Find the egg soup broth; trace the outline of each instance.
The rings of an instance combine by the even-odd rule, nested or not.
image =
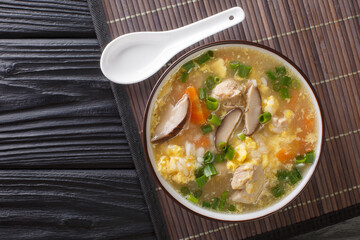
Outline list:
[[[188,200],[195,204],[211,210],[232,213],[243,213],[262,209],[273,204],[289,194],[302,178],[315,158],[314,150],[318,140],[315,109],[307,90],[292,71],[285,67],[283,63],[271,55],[252,48],[242,47],[224,47],[207,51],[181,66],[166,82],[157,96],[151,116],[150,131],[151,142],[157,169],[163,178],[167,181]]]

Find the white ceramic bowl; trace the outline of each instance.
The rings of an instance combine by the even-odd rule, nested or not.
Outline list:
[[[291,60],[274,50],[264,46],[250,42],[233,40],[235,41],[229,41],[217,42],[205,45],[192,50],[185,54],[176,61],[165,71],[156,84],[149,98],[144,116],[143,129],[143,143],[146,157],[150,168],[154,176],[158,180],[164,191],[181,204],[192,211],[196,213],[209,218],[227,221],[241,221],[250,220],[263,217],[270,214],[274,213],[288,204],[302,191],[312,176],[318,164],[321,152],[323,137],[323,125],[321,109],[315,92],[310,82],[306,76]],[[287,68],[292,70],[297,75],[298,79],[310,94],[311,99],[314,104],[316,114],[318,134],[318,141],[315,150],[315,154],[316,158],[314,162],[293,191],[285,197],[276,203],[264,209],[252,212],[240,214],[236,214],[216,212],[197,206],[186,199],[173,188],[160,174],[157,169],[156,164],[151,146],[150,137],[150,120],[156,98],[162,87],[173,73],[175,72],[185,63],[204,52],[211,49],[219,49],[225,47],[243,47],[241,46],[265,52],[280,60]]]

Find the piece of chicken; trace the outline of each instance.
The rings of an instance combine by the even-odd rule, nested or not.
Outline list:
[[[237,190],[231,195],[231,200],[235,202],[239,202],[248,204],[252,203],[256,203],[257,200],[264,188],[265,184],[265,178],[263,169],[258,165],[256,165],[249,163],[242,165],[235,170],[231,185],[234,190]]]
[[[225,109],[233,108],[236,107],[240,107],[244,108],[245,104],[245,100],[244,96],[246,92],[246,88],[245,84],[241,84],[238,82],[232,79],[227,79],[216,85],[212,92],[210,96],[218,100],[222,105]]]

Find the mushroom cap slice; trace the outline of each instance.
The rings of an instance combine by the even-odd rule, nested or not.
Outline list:
[[[233,178],[231,183],[232,189],[236,190],[231,196],[231,200],[235,202],[240,202],[248,204],[252,203],[256,203],[256,202],[259,197],[265,186],[265,177],[263,169],[258,165],[248,163],[240,166],[235,170]]]
[[[233,131],[234,130],[241,119],[242,113],[241,109],[237,108],[235,108],[227,113],[225,117],[223,119],[219,127],[217,128],[215,136],[215,144],[217,149],[219,150],[218,147],[219,143],[223,142],[227,143]]]
[[[154,136],[151,140],[152,143],[156,143],[167,140],[177,135],[181,131],[185,124],[189,113],[190,101],[188,95],[185,94],[176,104],[173,108],[165,112],[155,130]]]
[[[261,96],[259,91],[257,87],[253,85],[251,85],[247,93],[247,103],[245,113],[245,129],[244,134],[246,135],[250,135],[254,133],[257,128],[259,124],[258,118],[262,111],[261,102]]]

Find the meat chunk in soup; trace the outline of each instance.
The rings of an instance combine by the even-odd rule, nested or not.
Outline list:
[[[215,86],[216,87],[212,90],[211,97],[212,97],[216,99],[221,103],[223,108],[228,109],[236,107],[244,107],[245,103],[244,95],[245,95],[246,90],[246,86],[241,84],[236,81],[232,79],[227,79]]]
[[[234,202],[239,202],[248,204],[255,203],[259,196],[263,190],[265,185],[265,178],[263,170],[260,166],[249,163],[242,165],[235,170],[231,185],[234,190],[236,190],[231,197]]]

